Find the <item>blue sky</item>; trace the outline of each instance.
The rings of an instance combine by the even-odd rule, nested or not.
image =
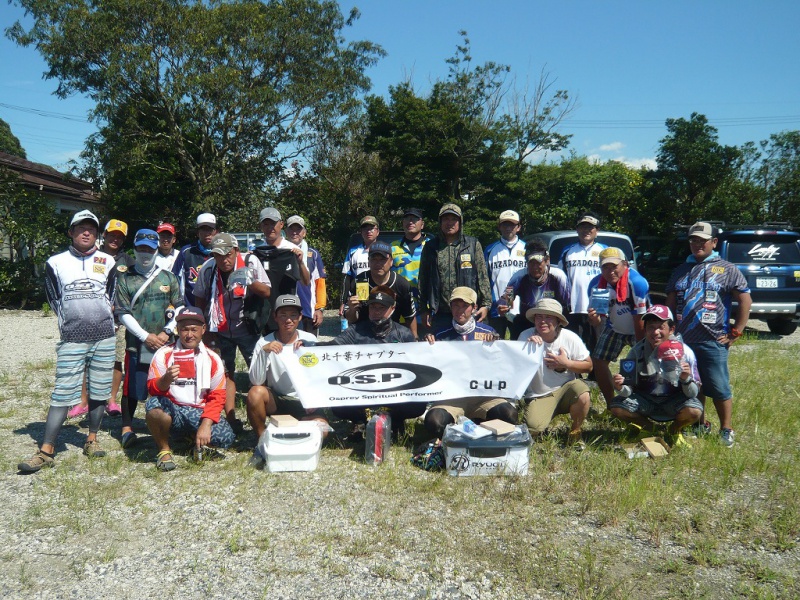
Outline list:
[[[621,160],[632,165],[653,164],[666,118],[688,117],[693,112],[703,113],[718,128],[720,143],[734,145],[768,138],[771,133],[800,128],[800,35],[800,2],[793,0],[751,2],[736,0],[617,1],[461,0],[365,0],[358,2],[341,1],[343,13],[357,5],[363,16],[345,34],[350,39],[368,39],[381,45],[389,54],[369,71],[374,93],[386,94],[389,86],[410,78],[418,92],[424,95],[433,80],[447,76],[446,58],[453,56],[462,29],[469,33],[474,63],[492,61],[509,65],[519,81],[536,80],[544,67],[556,80],[555,88],[565,89],[578,98],[578,107],[562,130],[573,135],[570,147],[575,153],[603,160]],[[75,158],[94,127],[84,120],[91,104],[79,96],[62,101],[51,95],[57,84],[42,78],[45,66],[34,49],[20,49],[3,37],[0,41],[0,117],[10,123],[32,160],[63,168],[69,158]],[[4,29],[23,15],[20,9],[1,2],[0,25]],[[70,118],[55,118],[22,111],[18,107],[55,113]]]

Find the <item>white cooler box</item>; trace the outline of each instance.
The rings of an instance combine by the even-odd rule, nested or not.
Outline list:
[[[322,441],[322,433],[320,427],[314,423],[301,421],[296,426],[286,427],[276,427],[270,424],[260,438],[258,448],[265,460],[268,472],[309,471],[313,471],[318,467]]]
[[[529,450],[532,440],[526,426],[519,424],[513,432],[498,436],[493,435],[476,439],[472,439],[458,432],[448,425],[443,436],[443,445],[445,453],[445,467],[449,475],[456,476],[500,475],[527,475],[529,462]]]

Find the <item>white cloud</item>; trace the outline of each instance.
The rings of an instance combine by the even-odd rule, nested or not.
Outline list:
[[[655,158],[629,158],[621,156],[617,158],[613,159],[624,164],[629,167],[635,169],[642,167],[644,167],[650,170],[655,170],[657,166]]]
[[[622,150],[626,145],[621,142],[611,142],[613,143],[601,145],[598,150],[601,152],[618,152]]]

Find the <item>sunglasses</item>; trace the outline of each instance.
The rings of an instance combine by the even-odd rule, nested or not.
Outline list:
[[[147,240],[156,241],[160,240],[159,239],[158,235],[150,234],[137,234],[135,237],[135,241],[137,242]]]

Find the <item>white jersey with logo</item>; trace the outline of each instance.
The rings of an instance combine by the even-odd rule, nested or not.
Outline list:
[[[599,261],[599,255],[607,246],[598,242],[585,246],[577,242],[566,248],[562,254],[559,265],[569,278],[571,291],[571,312],[587,314],[589,305],[589,285],[593,278],[601,273]]]
[[[362,242],[362,244],[349,249],[346,256],[342,270],[343,275],[349,275],[354,279],[359,274],[369,270],[369,256],[368,251]]]
[[[525,256],[526,243],[518,237],[512,242],[508,242],[501,238],[487,247],[485,251],[485,258],[491,287],[492,301],[492,316],[498,316],[496,309],[498,300],[504,293],[513,275],[526,267]]]
[[[250,385],[264,385],[277,394],[295,399],[299,399],[287,373],[280,361],[271,361],[272,353],[264,352],[263,347],[276,340],[274,332],[260,338],[256,343],[249,371]],[[317,337],[310,333],[297,329],[298,339],[303,341],[306,346],[314,346],[317,342]],[[282,354],[294,353],[293,344],[284,344]]]

